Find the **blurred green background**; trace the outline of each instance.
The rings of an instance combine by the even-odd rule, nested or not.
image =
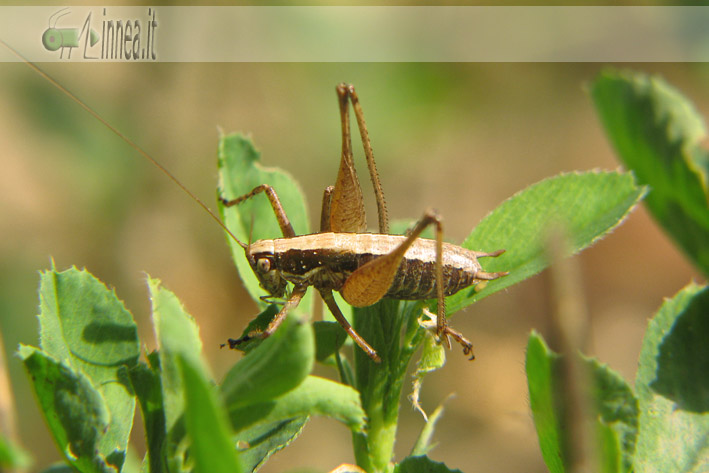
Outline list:
[[[573,170],[616,169],[619,165],[603,134],[585,87],[604,65],[594,64],[89,64],[43,64],[44,69],[170,169],[195,193],[215,207],[217,130],[246,132],[252,136],[266,165],[282,167],[296,176],[308,198],[312,228],[316,228],[322,190],[334,182],[341,150],[335,84],[344,81],[357,85],[391,215],[395,219],[417,219],[428,205],[444,215],[447,240],[459,243],[485,214],[512,194],[546,177]],[[238,334],[256,311],[237,278],[222,231],[170,181],[112,133],[23,64],[4,63],[0,71],[0,323],[17,409],[17,423],[23,443],[36,458],[34,469],[41,469],[58,458],[15,352],[18,343],[37,344],[37,271],[52,265],[85,267],[114,288],[140,323],[141,338],[153,349],[145,273],[161,279],[183,302],[200,325],[206,354],[218,380],[239,355],[218,348],[226,337]],[[432,458],[467,472],[544,471],[530,415],[523,366],[526,337],[531,328],[546,332],[550,306],[548,277],[544,273],[455,315],[452,323],[475,342],[477,361],[470,363],[454,349],[445,368],[427,379],[423,392],[423,406],[430,411],[450,393],[455,393],[439,426]],[[591,353],[632,381],[645,323],[663,301],[693,278],[702,279],[649,217],[642,207],[612,234],[576,258],[582,273],[590,321]],[[272,472],[306,466],[325,471],[352,460],[349,431],[334,421],[315,419],[291,447],[273,457],[261,471]],[[635,69],[660,74],[695,101],[701,114],[709,111],[708,66],[695,64],[634,64]],[[404,403],[397,450],[401,459],[408,452],[424,420]],[[376,213],[364,165],[359,173],[367,195],[370,227],[376,227]],[[364,161],[359,142],[355,141],[355,160]]]

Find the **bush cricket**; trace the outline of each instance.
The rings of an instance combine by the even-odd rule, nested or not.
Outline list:
[[[464,353],[472,357],[472,343],[459,332],[448,326],[445,316],[445,297],[483,281],[505,276],[506,272],[489,273],[482,270],[477,258],[500,255],[504,250],[487,253],[473,251],[442,241],[442,220],[435,211],[428,209],[407,236],[389,235],[387,211],[361,106],[354,88],[343,83],[337,86],[342,132],[342,154],[336,184],[325,190],[322,205],[320,233],[296,236],[274,189],[264,183],[247,194],[232,200],[221,199],[222,206],[233,206],[260,193],[267,194],[284,237],[245,244],[240,241],[208,206],[158,161],[113,126],[75,95],[4,42],[0,41],[11,51],[36,72],[83,108],[155,166],[179,187],[206,212],[244,249],[246,257],[263,288],[274,297],[287,297],[285,304],[263,332],[252,333],[241,339],[228,341],[232,347],[252,337],[266,338],[276,330],[289,311],[299,303],[309,286],[314,286],[338,322],[373,361],[380,361],[376,352],[349,324],[335,302],[332,291],[339,291],[347,302],[356,307],[370,306],[385,297],[406,300],[438,300],[437,315],[424,311],[431,319],[427,326],[435,326],[437,337],[445,338],[450,348],[450,337],[462,345]],[[349,111],[350,104],[354,110],[377,203],[379,233],[367,233],[362,192],[353,163]],[[430,225],[436,226],[436,240],[420,238],[420,234]],[[293,289],[286,295],[288,282],[293,283]]]
[[[239,339],[228,341],[232,348],[252,338],[266,338],[277,329],[291,309],[297,306],[309,286],[315,287],[335,318],[363,351],[375,362],[381,361],[376,352],[353,328],[342,314],[333,296],[333,291],[339,291],[346,302],[355,307],[366,307],[384,298],[407,300],[437,299],[437,315],[424,311],[435,323],[437,337],[446,339],[449,348],[451,337],[462,345],[464,353],[473,359],[472,343],[459,332],[448,326],[445,315],[445,297],[483,281],[495,279],[508,274],[504,272],[490,273],[483,271],[477,258],[500,255],[504,251],[478,252],[443,242],[442,220],[434,210],[428,209],[407,236],[388,235],[388,217],[384,197],[359,99],[352,85],[339,84],[336,88],[339,101],[342,135],[342,155],[335,186],[326,187],[322,203],[320,233],[296,236],[274,189],[266,184],[257,187],[245,195],[229,200],[221,197],[222,206],[231,207],[262,193],[266,194],[283,234],[282,238],[256,241],[247,245],[237,240],[264,290],[274,297],[287,297],[286,302],[264,331],[251,333]],[[355,114],[376,199],[379,219],[379,233],[366,233],[366,219],[362,192],[353,163],[349,110],[350,103]],[[419,238],[428,225],[435,225],[436,240]],[[294,284],[290,294],[286,294],[287,282]]]

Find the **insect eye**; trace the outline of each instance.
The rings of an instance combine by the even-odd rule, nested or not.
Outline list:
[[[266,258],[259,258],[257,262],[257,266],[259,271],[263,273],[267,273],[270,269],[271,265],[270,261]]]

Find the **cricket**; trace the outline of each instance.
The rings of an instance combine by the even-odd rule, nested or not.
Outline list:
[[[229,208],[263,193],[268,198],[282,233],[283,237],[246,243],[239,240],[210,208],[157,160],[113,126],[84,102],[33,63],[28,61],[4,41],[0,42],[31,68],[84,109],[161,171],[195,202],[244,249],[245,256],[264,290],[274,298],[286,300],[265,330],[251,333],[239,339],[228,339],[228,346],[235,348],[250,339],[267,337],[275,332],[291,310],[298,305],[311,285],[316,289],[334,317],[356,344],[375,362],[381,361],[375,350],[354,329],[341,312],[333,296],[333,291],[339,292],[347,303],[356,307],[370,306],[385,298],[404,300],[437,300],[437,314],[423,310],[428,320],[419,323],[435,332],[437,339],[451,347],[451,338],[462,346],[464,354],[474,360],[473,347],[471,341],[449,325],[445,313],[445,298],[463,289],[505,276],[507,272],[484,272],[478,258],[499,256],[504,250],[488,252],[476,251],[443,242],[443,220],[434,209],[427,209],[407,235],[389,235],[388,212],[360,102],[354,86],[342,83],[336,86],[342,133],[342,153],[335,185],[326,188],[323,197],[319,232],[308,235],[296,235],[274,188],[266,184],[259,185],[250,192],[231,200],[220,197],[220,204]],[[377,204],[379,233],[368,233],[362,190],[354,167],[349,108],[354,111]],[[422,233],[429,226],[435,227],[435,239],[420,238]]]
[[[263,240],[245,244],[234,237],[242,248],[263,289],[276,298],[286,297],[286,302],[264,331],[251,333],[242,338],[228,340],[231,349],[254,337],[266,338],[277,330],[289,311],[296,307],[311,285],[317,290],[334,317],[356,344],[375,362],[381,361],[376,352],[354,329],[341,312],[333,296],[333,291],[338,291],[347,303],[355,307],[369,307],[384,298],[407,300],[437,300],[437,314],[424,310],[435,330],[439,340],[444,339],[450,349],[450,337],[463,347],[464,354],[474,359],[472,343],[459,332],[448,325],[445,315],[445,297],[481,282],[505,276],[507,272],[484,272],[477,258],[498,256],[505,251],[477,252],[444,242],[442,220],[435,210],[428,209],[407,236],[389,234],[388,213],[361,105],[354,86],[342,83],[336,87],[339,104],[342,134],[342,153],[335,185],[326,188],[323,197],[319,233],[297,237],[272,186],[263,184],[244,195],[231,200],[221,198],[222,206],[231,207],[262,193],[267,196],[283,234],[282,238]],[[349,114],[350,103],[354,111],[377,204],[379,233],[366,233],[367,225],[362,191],[354,165]],[[435,226],[435,240],[420,238],[421,233],[430,225]],[[287,294],[288,281],[294,288]]]

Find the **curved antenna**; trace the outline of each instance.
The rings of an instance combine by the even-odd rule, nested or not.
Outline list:
[[[70,11],[67,11],[67,12],[60,15],[54,20],[54,24],[52,26],[52,18],[54,17],[65,10],[69,10],[69,7],[64,7],[53,14],[49,17],[48,22],[50,28],[55,28],[59,18],[66,15],[70,13]]]
[[[242,242],[229,230],[224,222],[198,197],[191,191],[164,166],[129,138],[109,123],[99,114],[65,87],[56,80],[43,71],[40,67],[26,59],[26,58],[2,39],[0,37],[0,43],[4,46],[25,63],[29,67],[70,98],[101,123],[130,146],[162,172],[191,198],[195,202],[232,238],[245,250],[248,246]]]

